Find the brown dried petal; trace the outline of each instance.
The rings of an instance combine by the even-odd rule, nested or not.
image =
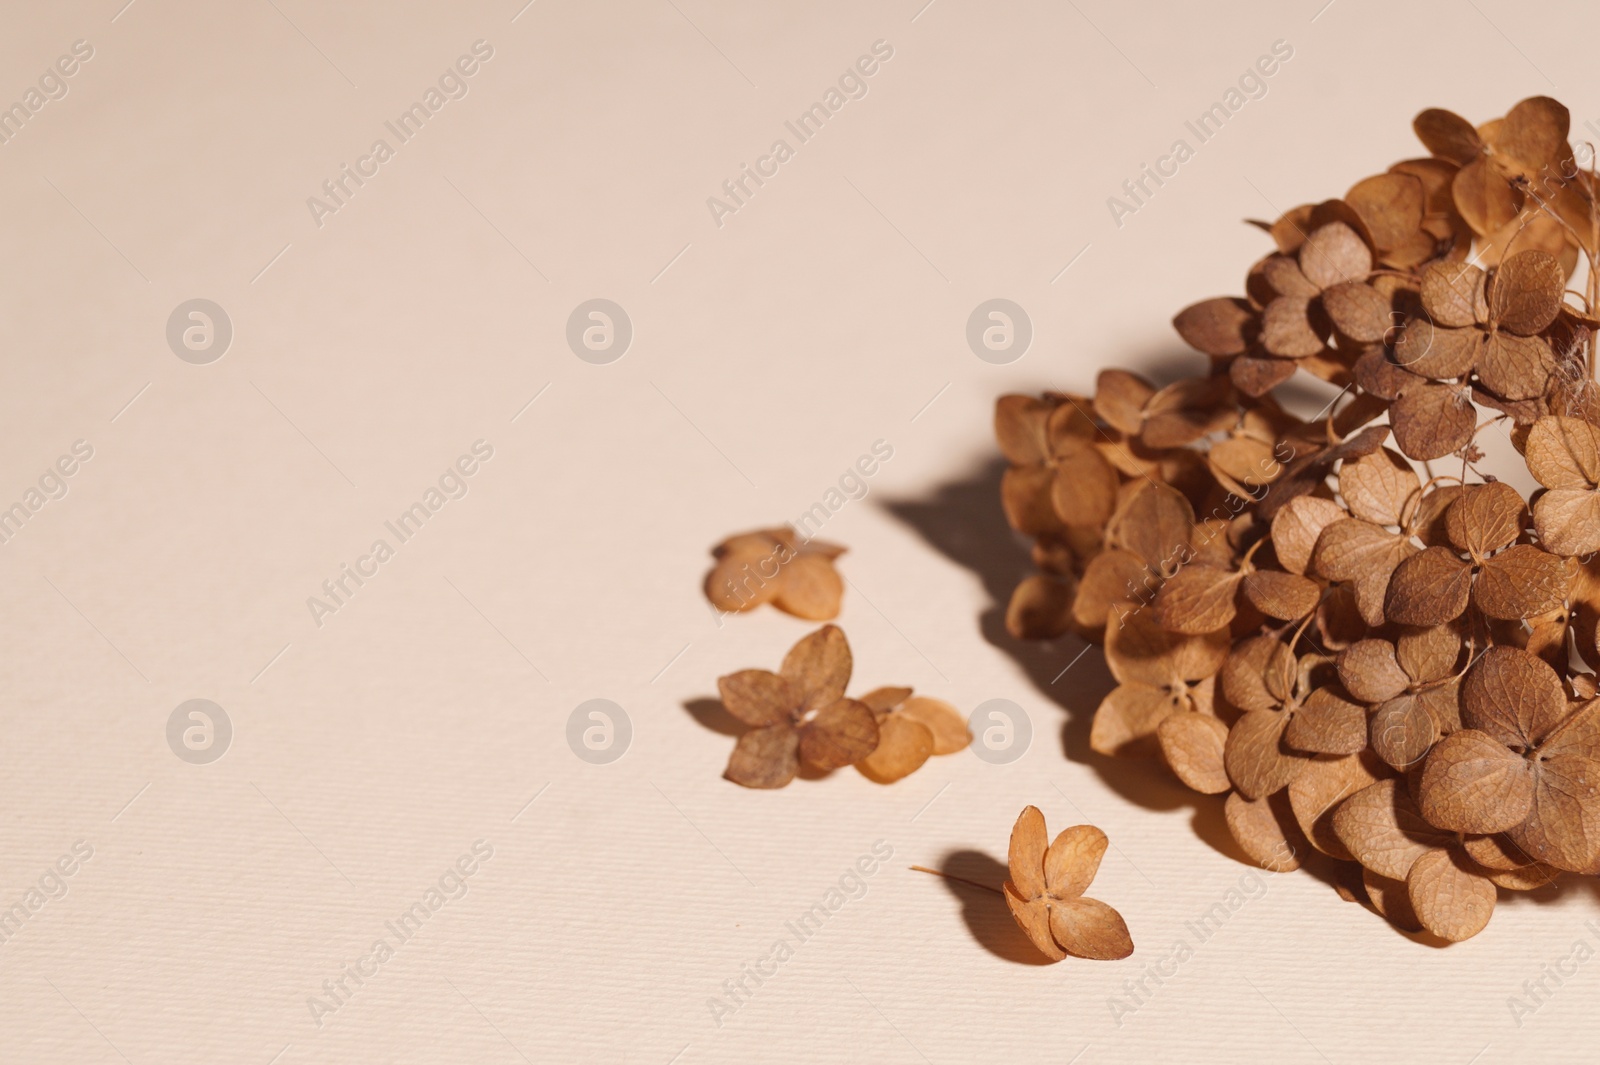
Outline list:
[[[1086,632],[1096,633],[1106,627],[1108,617],[1113,609],[1125,614],[1135,609],[1140,598],[1150,596],[1159,581],[1139,557],[1128,551],[1112,549],[1104,551],[1094,557],[1086,568],[1071,609],[1073,622]]]
[[[1288,789],[1289,801],[1300,828],[1316,848],[1341,861],[1355,860],[1336,833],[1333,824],[1334,814],[1344,800],[1375,783],[1377,779],[1361,755],[1351,754],[1343,757],[1321,757],[1311,760]]]
[[[1434,108],[1421,111],[1413,121],[1413,129],[1418,137],[1431,153],[1464,166],[1482,154],[1483,147],[1476,130],[1467,120],[1447,110]]]
[[[1186,446],[1210,433],[1226,428],[1234,419],[1234,412],[1226,401],[1232,388],[1226,375],[1181,380],[1163,388],[1152,396],[1145,408],[1145,421],[1140,440],[1147,447],[1158,449]]]
[[[1423,705],[1434,722],[1441,735],[1447,735],[1462,728],[1460,717],[1460,682],[1453,678],[1446,683],[1426,688],[1419,692],[1416,697]]]
[[[1273,710],[1253,710],[1244,714],[1230,731],[1225,747],[1224,761],[1229,776],[1240,793],[1249,798],[1260,798],[1271,794],[1290,784],[1302,769],[1308,758],[1286,748],[1282,742],[1284,732],[1292,719],[1289,713]]]
[[[891,711],[898,707],[911,697],[913,689],[901,686],[887,686],[877,688],[860,697],[860,701],[867,705],[880,721]]]
[[[1034,946],[1052,961],[1060,961],[1068,955],[1055,941],[1050,930],[1050,909],[1047,901],[1042,895],[1025,899],[1018,894],[1011,883],[1007,882],[1003,887],[1004,898],[1015,921]]]
[[[996,437],[1003,454],[1013,465],[1024,466],[1037,465],[1045,460],[1049,453],[1046,435],[1046,427],[1054,405],[1031,395],[1008,394],[997,398],[994,420]]]
[[[1358,519],[1344,519],[1330,524],[1320,534],[1313,556],[1313,567],[1324,578],[1352,583],[1362,617],[1370,625],[1382,625],[1385,620],[1385,597],[1392,573],[1400,562],[1416,553],[1417,549],[1408,539]]]
[[[1485,927],[1492,914],[1497,895],[1494,884],[1471,869],[1465,856],[1451,848],[1430,850],[1416,861],[1407,882],[1409,898],[1419,921],[1426,930],[1448,941],[1457,942],[1474,936]]]
[[[1229,379],[1240,392],[1252,398],[1260,398],[1295,375],[1300,364],[1294,359],[1240,355],[1229,363]]]
[[[933,740],[933,754],[946,755],[965,749],[971,742],[971,734],[965,717],[951,704],[942,700],[923,696],[915,696],[906,700],[899,710],[898,715],[910,718],[927,728]]]
[[[1600,549],[1600,493],[1584,488],[1556,488],[1546,492],[1535,502],[1533,510],[1534,525],[1542,543],[1549,551],[1566,556],[1587,555]]]
[[[1169,690],[1141,683],[1121,683],[1103,698],[1095,713],[1090,734],[1090,747],[1098,753],[1119,756],[1149,756],[1154,754],[1158,747],[1155,737],[1158,726],[1168,716],[1183,709]]]
[[[785,656],[778,672],[792,684],[801,712],[821,709],[842,698],[851,675],[852,655],[844,633],[835,625],[825,625],[797,642]]]
[[[1401,624],[1424,626],[1439,625],[1459,617],[1466,608],[1472,589],[1472,567],[1447,548],[1429,547],[1405,560],[1394,569],[1384,601],[1384,612],[1388,619]]]
[[[1518,648],[1495,646],[1486,649],[1467,672],[1461,691],[1462,720],[1470,728],[1480,731],[1505,747],[1531,748],[1545,738],[1567,714],[1567,702],[1560,678],[1554,669],[1539,657]]]
[[[1428,382],[1404,392],[1391,408],[1390,415],[1396,443],[1404,454],[1421,462],[1437,459],[1456,452],[1471,442],[1476,430],[1476,413],[1468,392],[1458,386]]]
[[[1298,868],[1300,864],[1295,845],[1290,840],[1283,823],[1269,799],[1248,800],[1237,791],[1228,796],[1224,808],[1226,821],[1234,839],[1251,859],[1264,868],[1277,872],[1287,872]]]
[[[1420,489],[1420,482],[1411,464],[1387,447],[1372,454],[1342,465],[1339,475],[1339,490],[1352,516],[1363,519],[1377,525],[1399,526],[1408,500]]]
[[[1453,262],[1441,262],[1430,265],[1422,275],[1421,296],[1423,307],[1431,319],[1440,326],[1457,329],[1472,326],[1478,322],[1480,306],[1485,306],[1485,289],[1487,277],[1484,271],[1473,265]]]
[[[1315,610],[1321,599],[1322,588],[1314,581],[1303,576],[1269,570],[1257,570],[1247,575],[1242,582],[1242,590],[1247,600],[1266,616],[1281,620],[1293,620],[1301,618]]]
[[[1076,585],[1070,578],[1063,579],[1041,574],[1033,574],[1023,580],[1014,590],[1007,607],[1005,622],[1007,630],[1016,639],[1033,640],[1052,639],[1070,630],[1073,619],[1073,609],[1078,597]],[[1100,624],[1104,624],[1104,615],[1102,611]]]
[[[1485,157],[1480,157],[1463,166],[1451,183],[1456,208],[1476,234],[1483,235],[1493,233],[1517,219],[1520,197],[1490,160]]]
[[[1306,277],[1295,258],[1288,255],[1276,255],[1267,257],[1260,265],[1262,277],[1276,295],[1311,298],[1320,294],[1320,288]]]
[[[1442,679],[1455,673],[1462,644],[1461,634],[1450,625],[1405,631],[1396,642],[1396,657],[1402,669],[1418,684]]]
[[[1120,624],[1108,625],[1105,643],[1106,660],[1112,674],[1119,682],[1140,682],[1155,686],[1163,686],[1185,681],[1195,681],[1215,674],[1227,658],[1230,648],[1230,634],[1222,626],[1213,632],[1187,636],[1168,631],[1159,624],[1151,611],[1141,611],[1123,616]]]
[[[1600,851],[1600,736],[1600,702],[1591,701],[1562,721],[1540,749],[1533,762],[1536,784],[1529,818],[1510,832],[1512,840],[1535,858],[1564,869],[1588,872]]]
[[[1441,730],[1423,696],[1404,694],[1387,701],[1376,708],[1369,722],[1370,747],[1385,763],[1397,769],[1408,769],[1424,758],[1441,736]]]
[[[1600,482],[1600,428],[1578,418],[1552,415],[1538,419],[1528,432],[1524,450],[1529,471],[1540,484],[1550,489],[1591,488]]]
[[[708,599],[719,611],[738,612],[752,609],[774,599],[780,593],[782,571],[777,568],[776,560],[765,553],[759,555],[743,552],[731,552],[721,557],[707,576],[704,589]],[[772,577],[762,578],[762,570],[774,571]]]
[[[1512,870],[1488,872],[1484,875],[1498,887],[1513,891],[1530,891],[1545,886],[1557,878],[1564,871],[1557,867],[1542,862]]]
[[[1372,397],[1386,401],[1393,401],[1404,390],[1417,382],[1417,376],[1391,360],[1386,349],[1379,345],[1373,345],[1355,363],[1353,371],[1357,384],[1362,391]]]
[[[1006,469],[1001,482],[1001,502],[1008,521],[1013,528],[1027,536],[1039,536],[1057,534],[1062,531],[1063,526],[1053,503],[1052,493],[1057,472],[1049,466],[1014,466]]]
[[[1528,816],[1533,803],[1534,776],[1527,761],[1482,732],[1468,728],[1441,739],[1431,751],[1423,768],[1418,806],[1429,823],[1453,831],[1476,833],[1500,832],[1520,825]]]
[[[1405,324],[1396,339],[1393,360],[1397,366],[1419,376],[1436,380],[1448,380],[1462,377],[1478,364],[1487,340],[1486,334],[1478,327],[1447,328],[1424,318],[1413,318]]]
[[[1261,322],[1261,342],[1265,349],[1272,354],[1283,358],[1302,358],[1317,354],[1325,347],[1323,337],[1313,325],[1311,318],[1311,297],[1299,296],[1280,296],[1265,308]]]
[[[1304,574],[1321,531],[1329,524],[1348,516],[1344,509],[1331,500],[1307,495],[1295,498],[1279,509],[1272,521],[1271,532],[1273,547],[1279,562],[1289,573]]]
[[[1493,835],[1471,836],[1463,838],[1462,846],[1468,857],[1487,870],[1503,872],[1525,867],[1535,864],[1535,860],[1502,833]]]
[[[739,737],[724,774],[725,779],[745,787],[766,789],[783,787],[793,779],[798,770],[798,734],[788,722],[752,730]]]
[[[1276,458],[1273,443],[1240,436],[1221,441],[1211,448],[1207,455],[1208,460],[1216,470],[1237,482],[1247,490],[1269,483],[1279,475],[1283,468]]]
[[[1050,904],[1050,930],[1053,938],[1068,954],[1092,960],[1119,960],[1132,954],[1134,946],[1124,920],[1118,912],[1104,902],[1088,898],[1076,898],[1066,902]]]
[[[1108,839],[1103,831],[1091,825],[1077,825],[1059,833],[1046,852],[1044,859],[1045,879],[1049,895],[1060,900],[1073,899],[1083,895],[1094,879],[1108,844]]]
[[[1515,105],[1487,137],[1497,156],[1529,177],[1571,155],[1567,140],[1570,124],[1570,115],[1567,108],[1550,97],[1538,96],[1528,98]]]
[[[1240,574],[1201,564],[1192,564],[1182,569],[1163,584],[1155,599],[1154,616],[1160,626],[1175,633],[1196,634],[1212,632],[1228,625],[1236,613],[1235,596],[1241,578]]]
[[[1425,210],[1425,193],[1422,181],[1410,174],[1390,172],[1364,179],[1349,190],[1343,200],[1361,217],[1376,247],[1385,251],[1398,247],[1414,235],[1421,226]]]
[[[1164,758],[1178,779],[1194,790],[1206,794],[1220,794],[1232,787],[1224,763],[1224,751],[1229,728],[1210,714],[1195,712],[1172,713],[1162,720],[1157,729],[1157,738]]]
[[[1477,556],[1485,556],[1514,542],[1521,535],[1529,514],[1521,494],[1504,481],[1468,486],[1446,512],[1446,530],[1449,540],[1457,547]]]
[[[807,764],[822,770],[833,770],[860,761],[872,753],[879,743],[879,727],[871,709],[857,700],[841,698],[821,708],[813,718],[800,726],[800,758]]]
[[[1543,395],[1555,365],[1554,353],[1542,337],[1524,337],[1505,332],[1498,332],[1489,336],[1477,363],[1478,376],[1484,386],[1497,395],[1509,400],[1531,399]]]
[[[781,588],[773,604],[780,610],[806,620],[819,621],[829,620],[838,616],[842,599],[843,581],[830,560],[821,555],[801,554],[788,563],[782,572]]]
[[[891,714],[880,722],[877,746],[868,756],[856,763],[859,770],[870,779],[880,783],[891,783],[908,775],[922,766],[933,753],[933,737],[927,728],[907,715]]]
[[[1382,877],[1363,868],[1362,873],[1363,887],[1373,908],[1395,927],[1403,931],[1413,933],[1422,931],[1423,927],[1410,902],[1408,885],[1404,882]]]
[[[1227,357],[1243,353],[1248,345],[1243,332],[1254,316],[1246,300],[1228,297],[1221,297],[1200,302],[1185,309],[1174,318],[1173,325],[1182,338],[1192,347],[1212,357]]]
[[[1368,726],[1365,708],[1344,698],[1335,688],[1323,687],[1315,690],[1295,712],[1283,736],[1287,744],[1298,751],[1331,755],[1352,755],[1367,747]]]
[[[1403,782],[1391,779],[1379,781],[1355,793],[1336,809],[1332,824],[1334,832],[1353,858],[1375,874],[1396,880],[1405,880],[1417,860],[1431,849],[1445,844],[1451,837],[1429,825],[1417,809]]]
[[[1107,529],[1108,539],[1130,551],[1159,571],[1181,561],[1189,550],[1190,536],[1195,524],[1193,507],[1180,491],[1167,485],[1145,482],[1122,502]]]
[[[1511,547],[1482,563],[1474,587],[1474,603],[1489,618],[1511,620],[1528,618],[1561,609],[1571,582],[1565,560],[1537,547],[1523,544]]]
[[[783,677],[765,670],[751,669],[741,671],[719,678],[717,682],[722,702],[728,712],[745,724],[758,727],[791,722],[800,705],[800,699],[788,681]]]
[[[1155,387],[1141,377],[1123,370],[1106,369],[1098,375],[1094,403],[1094,412],[1114,428],[1129,436],[1136,436],[1142,429],[1144,406],[1156,392]]]
[[[1116,471],[1098,451],[1086,448],[1074,454],[1057,460],[1055,477],[1051,489],[1051,500],[1057,516],[1064,525],[1103,526],[1111,517],[1120,483]]]
[[[1341,283],[1363,281],[1372,270],[1372,255],[1367,245],[1352,227],[1342,222],[1334,222],[1312,231],[1299,251],[1298,260],[1302,270],[1309,280],[1324,290]]]
[[[1009,842],[1008,865],[1011,885],[1023,899],[1034,899],[1046,893],[1047,885],[1044,870],[1044,860],[1048,842],[1046,825],[1042,812],[1030,805],[1023,810],[1014,825]]]
[[[1281,641],[1271,636],[1257,636],[1242,641],[1234,647],[1223,667],[1221,677],[1224,695],[1228,703],[1243,710],[1264,710],[1281,705],[1285,676],[1292,676],[1296,667],[1293,656]],[[1268,676],[1274,678],[1269,685]]]
[[[1448,546],[1450,542],[1445,530],[1447,509],[1459,498],[1463,490],[1462,485],[1436,485],[1422,497],[1411,519],[1412,534],[1429,546]]]
[[[1047,455],[1055,459],[1080,451],[1102,438],[1102,431],[1087,411],[1092,408],[1092,401],[1087,398],[1060,393],[1050,393],[1050,397],[1058,403],[1050,413],[1046,426]]]
[[[1501,329],[1525,337],[1542,331],[1554,321],[1561,307],[1566,275],[1560,264],[1553,256],[1541,251],[1524,251],[1511,256],[1503,261],[1489,280],[1486,293],[1491,321]]]
[[[1394,644],[1382,639],[1364,639],[1343,650],[1337,658],[1337,668],[1341,681],[1349,692],[1358,699],[1371,704],[1377,704],[1396,697],[1410,686],[1411,680],[1398,661]]]
[[[1382,340],[1393,324],[1390,301],[1370,286],[1357,281],[1333,286],[1322,294],[1322,306],[1337,329],[1346,336],[1363,343],[1370,343]]]

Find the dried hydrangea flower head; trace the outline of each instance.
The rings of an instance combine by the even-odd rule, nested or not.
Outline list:
[[[1016,638],[1078,637],[1103,644],[1117,686],[1098,706],[1090,737],[1099,754],[1157,757],[1194,792],[1223,796],[1229,830],[1250,857],[1275,870],[1330,859],[1343,897],[1363,901],[1399,927],[1457,941],[1484,928],[1499,890],[1529,890],[1561,874],[1600,874],[1600,685],[1588,670],[1600,671],[1600,268],[1600,171],[1577,167],[1564,106],[1539,96],[1478,127],[1442,109],[1420,113],[1413,126],[1428,153],[1357,181],[1341,198],[1296,207],[1262,228],[1274,247],[1245,272],[1243,294],[1204,299],[1174,317],[1176,332],[1208,362],[1201,375],[1159,385],[1122,369],[1101,373],[1093,396],[1001,397],[995,430],[1011,466],[1002,502],[1015,530],[1032,540],[1038,570],[1012,594],[1006,624]],[[1307,417],[1294,414],[1281,386],[1304,373],[1329,385],[1327,407]],[[1484,467],[1501,433],[1520,454],[1529,476]]]

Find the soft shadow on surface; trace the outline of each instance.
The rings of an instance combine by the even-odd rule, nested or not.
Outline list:
[[[739,737],[749,728],[726,710],[720,699],[713,697],[701,697],[685,701],[682,706],[702,726],[726,736]]]
[[[1067,759],[1093,765],[1107,761],[1089,750],[1089,733],[1096,706],[1115,685],[1100,651],[1071,636],[1044,642],[1015,640],[1004,625],[1005,607],[1016,584],[1035,570],[1025,540],[1009,528],[1000,505],[1000,483],[1007,464],[998,457],[977,467],[965,476],[939,486],[925,498],[890,500],[880,504],[942,554],[973,572],[981,581],[990,601],[976,619],[983,639],[1012,657],[1025,670],[1036,688],[1068,713],[1062,728],[1062,742]],[[1167,810],[1182,804],[1184,789],[1175,781],[1163,781],[1156,773],[1123,772],[1121,762],[1117,773],[1102,775],[1113,788],[1134,787],[1144,804]],[[1048,721],[1033,722],[1035,738],[1041,738],[1053,729]]]
[[[946,877],[932,877],[916,871],[909,875],[938,881],[961,902],[963,919],[974,938],[986,949],[1001,959],[1024,965],[1046,965],[1051,963],[1027,938],[1013,919],[1002,895],[997,893],[1009,874],[1006,866],[988,854],[972,850],[958,850],[945,854],[937,867]],[[957,877],[983,884],[993,885],[994,891],[986,890],[950,877]]]
[[[1007,464],[999,458],[981,466],[968,476],[939,486],[928,498],[910,500],[890,500],[881,504],[941,553],[974,573],[981,581],[990,601],[977,620],[983,638],[1015,659],[1023,667],[1037,688],[1069,712],[1062,736],[1068,759],[1085,762],[1093,710],[1114,685],[1101,653],[1071,636],[1047,642],[1016,641],[1004,628],[1005,607],[1015,586],[1034,569],[1026,543],[1008,526],[999,503],[1000,483]],[[1034,737],[1041,738],[1049,731],[1046,722],[1034,722]]]

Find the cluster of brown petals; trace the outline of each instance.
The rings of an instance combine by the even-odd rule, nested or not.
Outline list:
[[[1008,462],[1001,499],[1011,526],[1032,540],[1037,571],[1015,588],[1005,620],[1017,638],[1050,639],[1069,633],[1102,644],[1116,685],[1096,710],[1090,743],[1100,754],[1157,756],[1190,789],[1225,797],[1225,819],[1242,850],[1280,872],[1312,859],[1336,862],[1346,891],[1403,929],[1461,941],[1485,927],[1500,891],[1529,891],[1565,874],[1600,874],[1600,562],[1600,395],[1594,385],[1600,243],[1599,179],[1575,165],[1565,107],[1539,96],[1478,127],[1447,111],[1423,111],[1413,125],[1429,154],[1358,182],[1342,198],[1296,208],[1263,228],[1276,248],[1247,271],[1243,295],[1204,300],[1174,318],[1177,333],[1210,361],[1207,374],[1160,387],[1122,369],[1102,372],[1093,395],[1001,396],[995,431]],[[1292,413],[1280,387],[1303,371],[1339,390],[1333,403],[1308,419]],[[1484,470],[1483,434],[1505,434],[1527,470]],[[1580,261],[1588,265],[1584,292],[1569,288]]]
[[[733,535],[712,550],[716,563],[705,579],[704,591],[708,599],[717,609],[731,613],[750,610],[767,603],[804,620],[825,621],[838,617],[844,583],[833,564],[846,548],[817,540],[801,540],[790,527],[777,527]]]
[[[819,773],[854,765],[869,778],[882,783],[894,782],[921,767],[931,755],[955,753],[971,742],[966,721],[953,706],[940,700],[917,696],[907,687],[878,688],[858,699],[845,696],[854,662],[844,631],[833,625],[826,625],[798,641],[785,656],[777,672],[750,668],[717,679],[723,706],[749,729],[738,739],[724,774],[729,781],[751,788],[781,788],[794,779],[802,765]]]

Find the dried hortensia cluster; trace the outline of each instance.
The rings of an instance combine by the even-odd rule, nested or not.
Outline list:
[[[1413,126],[1430,154],[1356,183],[1342,198],[1296,208],[1264,228],[1277,247],[1247,271],[1243,296],[1204,300],[1175,317],[1177,332],[1211,362],[1207,375],[1158,387],[1124,370],[1102,372],[1094,395],[1003,396],[996,407],[996,436],[1010,464],[1001,493],[1010,524],[1032,539],[1037,572],[1014,590],[1006,622],[1018,638],[1053,638],[1070,632],[1102,644],[1116,685],[1096,711],[1090,742],[1101,754],[1158,756],[1192,790],[1226,796],[1226,819],[1241,849],[1270,869],[1291,869],[1320,851],[1347,897],[1361,899],[1400,928],[1460,941],[1485,927],[1499,892],[1534,889],[1563,874],[1600,874],[1600,563],[1600,403],[1594,383],[1600,181],[1575,163],[1566,108],[1540,96],[1477,128],[1447,111],[1423,111]],[[1279,388],[1302,371],[1340,390],[1332,404],[1308,419],[1286,410]],[[1485,470],[1481,434],[1506,434],[1527,469]]]

